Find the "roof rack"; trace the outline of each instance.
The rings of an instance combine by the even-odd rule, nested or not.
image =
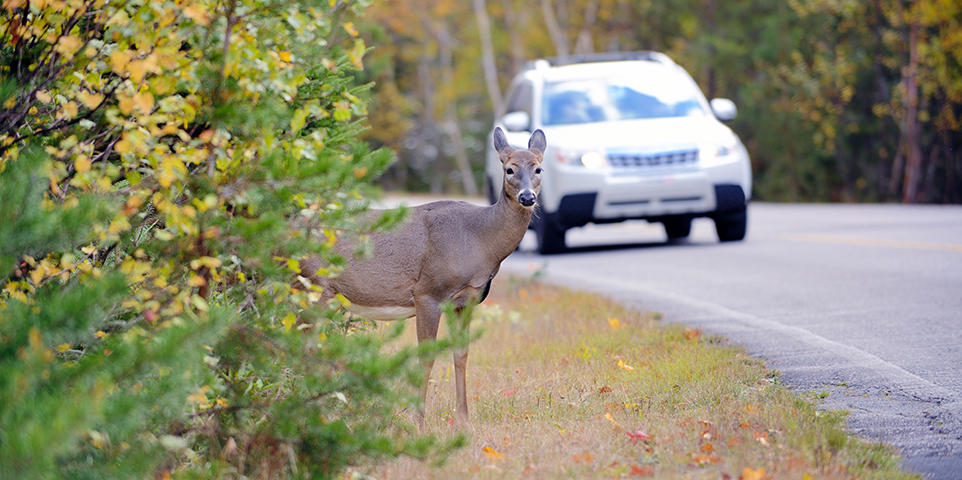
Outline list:
[[[525,63],[524,70],[528,70],[535,69],[583,63],[588,63],[637,60],[650,61],[668,65],[674,65],[674,62],[666,55],[662,53],[653,51],[635,51],[633,52],[610,52],[586,54],[579,54],[560,57],[554,57],[532,60]]]

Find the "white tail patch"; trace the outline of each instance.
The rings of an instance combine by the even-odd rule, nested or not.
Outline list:
[[[376,307],[360,305],[352,303],[347,309],[355,314],[372,320],[381,321],[387,321],[396,320],[400,318],[409,318],[415,316],[416,311],[415,307],[391,306],[380,306]]]

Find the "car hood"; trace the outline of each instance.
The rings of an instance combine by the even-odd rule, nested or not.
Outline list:
[[[702,116],[633,120],[543,127],[549,148],[567,149],[585,151],[657,151],[696,148],[707,145],[729,145],[738,140],[729,128],[712,117]]]

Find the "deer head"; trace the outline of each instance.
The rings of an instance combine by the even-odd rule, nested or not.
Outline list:
[[[504,133],[501,128],[497,127],[494,133],[494,145],[504,169],[504,176],[502,192],[509,200],[514,201],[523,207],[530,209],[534,207],[540,188],[542,170],[541,166],[546,145],[546,140],[543,131],[538,129],[530,137],[527,150],[519,150],[510,146]]]

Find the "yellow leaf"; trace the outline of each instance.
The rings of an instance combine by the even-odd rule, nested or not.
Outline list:
[[[78,113],[78,106],[76,102],[70,101],[62,106],[62,111],[64,118],[71,119],[76,117]]]
[[[209,391],[210,387],[205,385],[198,390],[188,396],[186,400],[191,403],[204,404],[208,402],[206,393]]]
[[[66,56],[74,53],[82,46],[83,42],[77,37],[73,35],[68,35],[61,37],[55,49],[60,53]]]
[[[79,173],[83,173],[89,171],[91,167],[91,161],[89,157],[82,154],[78,155],[74,162],[75,170]]]
[[[120,75],[126,74],[126,67],[130,61],[132,55],[129,51],[121,50],[115,50],[110,56],[111,67],[114,72]]]
[[[104,331],[100,330],[99,330],[95,333],[95,337],[99,339],[101,339],[107,336],[107,335]]]
[[[494,461],[498,461],[502,459],[504,455],[503,453],[497,451],[490,446],[486,446],[482,448],[483,453],[490,459]]]
[[[152,94],[148,92],[141,92],[134,95],[133,100],[134,103],[139,109],[142,113],[147,114],[151,111],[154,105],[154,98]]]
[[[328,247],[332,247],[338,242],[338,238],[334,230],[328,229],[324,229],[323,234],[325,235],[326,239],[325,245]]]
[[[619,367],[625,370],[630,371],[634,370],[634,367],[631,366],[626,363],[621,359],[619,358],[617,361]]]
[[[298,260],[292,259],[288,259],[286,263],[288,268],[292,271],[296,273],[301,273],[300,265]]]
[[[343,295],[339,293],[335,295],[335,297],[342,305],[346,307],[350,307],[352,302]]]
[[[621,328],[620,320],[618,318],[614,317],[609,317],[608,320],[610,327],[614,330]]]
[[[132,97],[122,94],[118,93],[117,96],[118,103],[118,107],[121,113],[125,115],[129,115],[133,110],[135,104]]]
[[[343,28],[351,37],[355,37],[359,34],[355,27],[353,23],[353,22],[348,21],[343,24]]]
[[[143,60],[131,60],[127,66],[127,71],[130,75],[130,79],[135,83],[140,83],[145,76],[147,72],[147,63]]]
[[[292,60],[292,53],[289,51],[280,51],[276,53],[280,59],[285,62],[291,62]]]
[[[96,93],[91,94],[87,92],[82,92],[80,95],[81,102],[89,109],[94,109],[98,107],[102,101],[104,97],[102,94]]]
[[[190,5],[183,9],[184,15],[198,24],[204,26],[208,25],[209,23],[208,13],[207,12],[202,5]]]
[[[282,324],[284,325],[285,331],[290,331],[292,327],[296,324],[297,319],[293,313],[288,313],[282,320]]]
[[[623,429],[623,427],[620,423],[616,421],[610,413],[605,413],[604,417],[611,423],[615,426],[621,429]]]
[[[50,102],[52,98],[50,94],[46,91],[40,90],[35,95],[37,100],[41,101],[41,102],[46,104]]]
[[[745,467],[740,478],[743,480],[763,480],[765,476],[765,472],[764,468],[754,469],[749,468]]]
[[[71,345],[68,343],[64,343],[59,345],[56,347],[57,352],[61,353],[66,351],[70,349]]]

